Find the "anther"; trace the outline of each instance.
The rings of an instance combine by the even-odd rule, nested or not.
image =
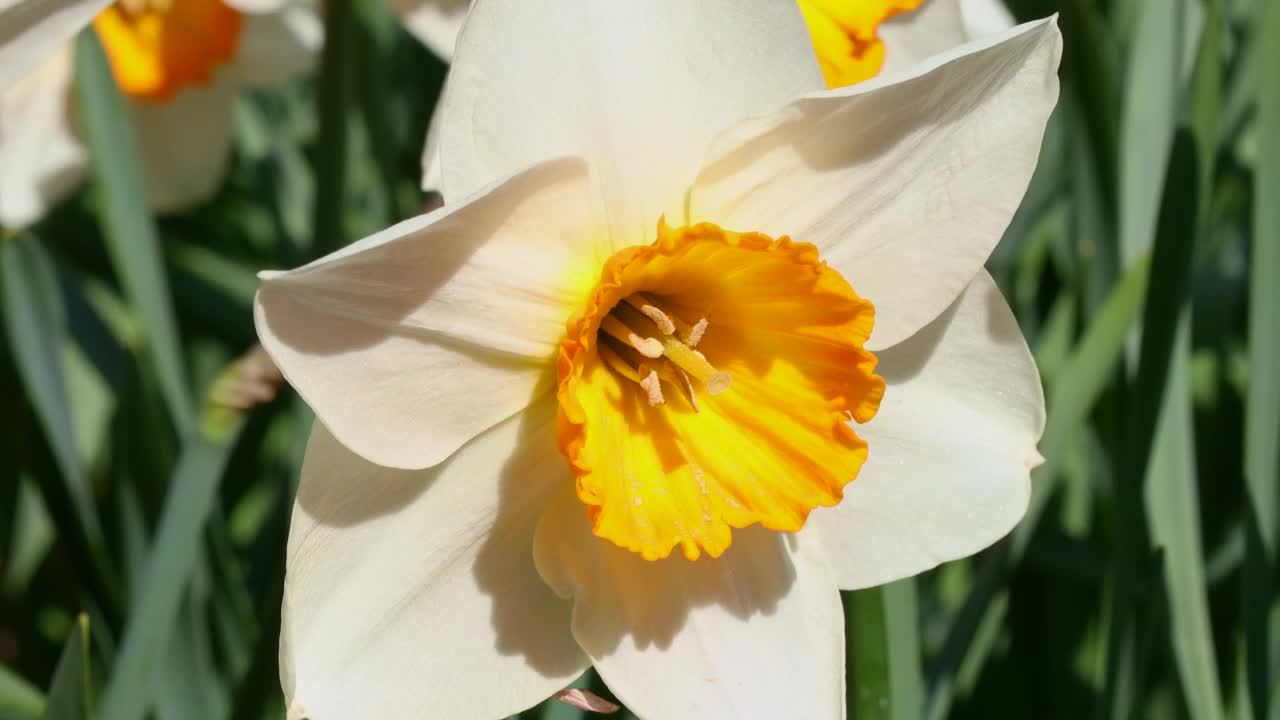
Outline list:
[[[649,405],[655,407],[665,403],[665,399],[662,393],[660,379],[657,371],[653,369],[646,364],[641,364],[639,371],[641,387],[647,392]]]
[[[664,335],[673,335],[676,331],[676,327],[671,317],[665,312],[649,297],[639,292],[626,297],[624,301],[641,312],[651,320]]]
[[[634,348],[644,356],[655,359],[663,356],[663,347],[661,342],[655,338],[642,336],[620,320],[612,313],[605,316],[601,324],[601,329],[610,336]]]

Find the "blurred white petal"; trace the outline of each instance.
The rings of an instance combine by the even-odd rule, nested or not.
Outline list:
[[[969,39],[961,12],[961,0],[926,0],[917,10],[897,14],[879,26],[879,35],[885,46],[885,63],[880,74],[886,75],[905,71],[923,62],[932,56],[965,44]]]
[[[652,240],[660,214],[677,223],[683,215],[684,194],[714,133],[737,118],[774,109],[799,93],[824,86],[796,3],[771,0],[649,0],[640,4],[591,0],[494,0],[476,5],[463,27],[441,107],[441,148],[446,199],[463,195],[533,162],[564,155],[584,156],[591,164],[598,200],[603,203],[616,247]]]
[[[603,259],[595,256],[586,168],[580,159],[547,162],[486,190],[474,198],[404,222],[290,273],[266,273],[255,307],[258,332],[264,346],[292,384],[341,442],[372,461],[392,467],[419,468],[438,463],[476,434],[525,407],[549,386],[551,369],[568,316],[581,305]]]
[[[209,200],[219,188],[230,159],[231,145],[232,104],[236,94],[236,84],[223,67],[209,86],[185,88],[164,102],[132,100],[130,105],[141,156],[145,188],[151,207],[159,213],[184,210]]]
[[[967,34],[973,39],[1004,32],[1015,25],[1015,19],[1002,0],[960,0],[960,4]]]
[[[0,0],[0,94],[45,61],[62,45],[72,39],[77,32],[89,24],[95,15],[110,4],[109,0]]]
[[[568,489],[559,495],[538,525],[534,551],[540,573],[557,592],[574,600],[573,633],[612,692],[639,717],[669,720],[703,720],[753,718],[843,718],[845,705],[843,617],[839,595],[822,549],[810,538],[798,538],[756,527],[734,531],[734,543],[718,560],[706,556],[692,563],[677,554],[653,563],[592,534],[583,506]]]
[[[323,25],[317,13],[307,5],[295,3],[275,13],[245,16],[235,59],[230,69],[238,83],[244,87],[261,88],[279,85],[311,70],[314,66],[323,42]]]
[[[589,663],[569,632],[570,604],[554,595],[540,579],[531,561],[534,527],[551,490],[573,481],[554,443],[555,402],[550,399],[474,439],[445,463],[426,471],[397,471],[373,465],[343,447],[318,423],[312,433],[290,529],[280,656],[283,688],[292,714],[318,720],[370,717],[500,718],[519,712],[554,694],[586,669]]]
[[[1022,199],[1036,163],[1047,119],[1057,101],[1061,37],[1053,19],[1022,25],[1007,34],[946,52],[908,74],[885,77],[800,99],[781,112],[741,123],[719,138],[690,196],[694,219],[814,243],[860,294],[876,304],[876,328],[868,345],[872,349],[886,348],[912,335],[948,307],[979,270],[1000,239]]]
[[[803,533],[818,533],[842,589],[868,587],[919,573],[943,562],[975,553],[1004,536],[1024,514],[1030,496],[1029,471],[1042,460],[1035,448],[1045,423],[1044,401],[1037,368],[1010,309],[987,272],[981,271],[950,309],[911,338],[881,353],[878,370],[889,384],[876,418],[857,429],[869,446],[868,460],[838,506],[814,510]]]
[[[458,34],[466,17],[470,0],[389,0],[389,4],[393,12],[400,16],[401,21],[414,36],[441,59],[447,62],[452,59]]]
[[[0,226],[23,226],[34,222],[78,185],[86,173],[86,153],[75,132],[71,109],[73,48],[68,44],[58,49],[38,68],[15,85],[0,93]]]

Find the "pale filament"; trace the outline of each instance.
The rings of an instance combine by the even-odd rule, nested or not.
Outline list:
[[[704,317],[691,325],[662,307],[649,296],[637,293],[627,297],[602,320],[601,329],[610,337],[644,357],[635,367],[605,343],[599,344],[601,357],[610,368],[625,378],[639,384],[645,390],[651,406],[665,404],[660,381],[669,382],[686,396],[695,412],[699,409],[692,378],[703,384],[712,396],[728,390],[732,380],[730,374],[717,369],[694,347],[701,339],[710,322]]]

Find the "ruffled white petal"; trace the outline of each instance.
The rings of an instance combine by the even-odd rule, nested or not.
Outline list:
[[[141,156],[145,189],[152,209],[162,213],[181,211],[209,200],[220,187],[230,159],[232,111],[236,90],[234,81],[227,74],[219,74],[208,86],[184,88],[167,101],[131,100],[130,105]]]
[[[532,561],[533,531],[548,494],[557,486],[573,480],[554,443],[555,403],[549,399],[481,435],[440,466],[426,471],[395,471],[371,464],[344,448],[317,423],[309,446],[290,529],[280,652],[283,684],[291,717],[330,720],[350,718],[500,718],[522,711],[564,687],[590,664],[569,633],[570,604],[554,595],[539,578]]]
[[[733,545],[718,560],[706,556],[692,563],[677,555],[653,563],[592,534],[583,506],[570,491],[563,492],[539,523],[534,548],[539,571],[556,592],[574,599],[573,634],[609,687],[629,709],[642,718],[669,720],[764,718],[833,719],[845,717],[843,616],[837,589],[820,547],[812,539],[789,536],[757,527],[735,531]]]
[[[440,462],[473,436],[528,405],[551,379],[554,358],[569,315],[580,306],[604,259],[594,256],[587,170],[581,159],[547,162],[481,192],[474,198],[404,222],[293,272],[266,274],[254,308],[259,338],[285,375],[341,442],[373,462],[393,467],[422,468]]]
[[[441,59],[447,62],[452,59],[457,38],[470,4],[469,0],[389,0],[390,7],[400,18],[405,27],[421,42]]]
[[[857,291],[877,305],[876,327],[869,344],[874,350],[898,343],[938,316],[973,278],[1003,234],[1021,200],[1035,166],[1046,122],[1057,100],[1061,38],[1054,19],[1023,25],[1004,35],[946,52],[909,74],[886,77],[800,99],[780,113],[742,123],[720,137],[691,194],[693,216],[739,230],[753,230],[814,243]]]
[[[109,0],[0,0],[0,94],[31,72],[91,21],[95,15],[110,4]]]
[[[886,22],[880,25],[878,33],[885,47],[885,62],[880,74],[888,75],[908,70],[925,61],[932,56],[962,45],[970,39],[963,19],[960,0],[927,0],[918,9],[896,15]]]
[[[68,44],[61,47],[33,72],[8,89],[0,92],[0,226],[24,226],[34,222],[78,185],[85,175],[87,158],[85,150],[75,133],[69,100],[72,89],[72,46]]]
[[[257,88],[271,87],[288,81],[312,69],[323,43],[323,25],[315,10],[306,4],[294,3],[273,13],[245,15],[234,63],[226,70],[234,74],[235,82],[244,87]]]
[[[440,111],[445,198],[458,197],[530,163],[561,155],[583,156],[588,159],[616,246],[639,244],[653,238],[661,213],[673,222],[683,217],[683,195],[701,163],[703,152],[716,131],[741,117],[774,109],[801,92],[822,87],[821,75],[796,3],[777,0],[647,0],[643,2],[601,2],[597,0],[493,0],[475,5],[462,29]]]
[[[1029,497],[1029,472],[1042,461],[1035,447],[1045,424],[1044,400],[1036,366],[1009,307],[988,274],[982,270],[950,309],[914,336],[881,354],[878,370],[889,383],[877,417],[857,429],[869,444],[869,458],[837,507],[815,509],[802,533],[818,533],[842,589],[862,588],[913,575],[947,561],[977,552],[1004,536],[1024,514]]]

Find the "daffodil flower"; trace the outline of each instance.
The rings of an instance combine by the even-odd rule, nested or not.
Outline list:
[[[289,535],[280,658],[289,717],[505,717],[554,694],[591,664],[629,709],[646,718],[843,717],[843,623],[838,589],[877,585],[974,552],[1003,536],[1024,513],[1045,412],[1037,370],[1010,310],[982,266],[1022,199],[1057,92],[1060,34],[1051,18],[937,56],[911,72],[827,91],[797,6],[768,0],[480,0],[462,30],[442,107],[440,146],[446,204],[294,271],[265,273],[254,310],[262,344],[316,414]]]
[[[320,21],[305,5],[267,0],[120,0],[93,17],[93,26],[105,48],[119,89],[126,97],[139,142],[145,189],[152,208],[162,212],[179,210],[206,200],[218,187],[231,152],[232,103],[239,88],[275,85],[308,68],[321,41]],[[65,43],[0,96],[0,225],[19,226],[33,222],[81,182],[87,170],[87,153],[78,132],[71,107],[73,47]],[[39,35],[64,41],[66,37],[50,30]]]
[[[869,79],[882,72],[900,72],[924,62],[932,56],[984,36],[1010,29],[1014,21],[1000,0],[797,0],[829,88],[843,87]],[[391,0],[409,29],[442,59],[450,60],[469,0]],[[422,156],[424,190],[439,191],[441,176],[438,151],[438,115],[434,115]]]

